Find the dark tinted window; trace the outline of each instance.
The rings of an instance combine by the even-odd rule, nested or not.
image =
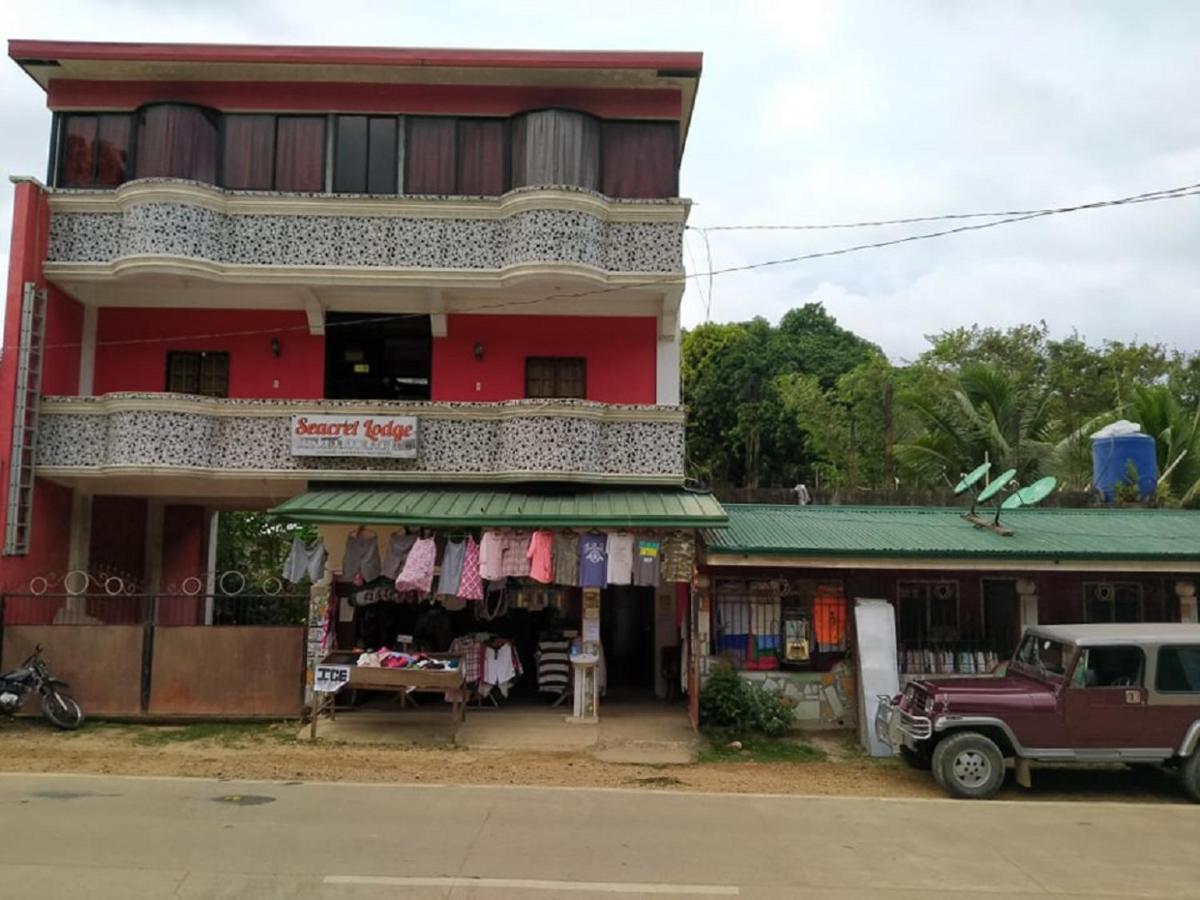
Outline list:
[[[283,116],[278,118],[276,132],[275,189],[288,192],[321,192],[325,190],[325,118],[314,116]]]
[[[200,107],[170,104],[161,104],[143,108],[138,114],[138,132],[136,166],[136,177],[166,177],[188,179],[215,185],[217,176],[218,125],[219,117],[217,113]]]
[[[526,397],[531,398],[565,398],[586,399],[586,364],[584,358],[544,357],[529,357],[526,361]]]
[[[676,160],[677,130],[674,123],[648,122],[621,122],[609,121],[602,124],[602,193],[616,198],[662,198],[675,196],[677,192],[676,181],[677,164]]]
[[[268,115],[237,115],[224,117],[223,159],[222,164],[224,186],[235,189],[270,189],[273,184],[275,153],[275,117]]]
[[[367,185],[367,116],[338,116],[337,121],[334,172],[334,191],[341,193],[365,193]]]
[[[1163,692],[1200,692],[1200,646],[1177,646],[1173,647],[1162,647],[1159,651],[1156,679],[1156,690]]]
[[[373,118],[369,120],[368,135],[368,168],[367,189],[369,193],[382,194],[393,194],[397,192],[398,163],[397,156],[397,132],[398,124],[396,118]]]
[[[128,179],[128,160],[131,116],[123,114],[102,114],[98,115],[69,115],[64,120],[62,134],[62,159],[58,184],[69,187],[116,186]]]
[[[202,395],[214,397],[227,397],[229,380],[229,354],[225,352],[214,352],[202,351],[194,352],[172,351],[167,354],[167,367],[166,390],[170,392]]]

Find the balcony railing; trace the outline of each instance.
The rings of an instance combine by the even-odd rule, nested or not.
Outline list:
[[[684,473],[684,411],[679,407],[622,405],[563,400],[520,400],[495,403],[384,403],[373,401],[293,401],[212,399],[187,395],[118,393],[94,397],[47,397],[42,401],[37,450],[38,474],[54,478],[159,474],[306,479],[425,481],[538,480],[667,484],[682,483]],[[391,441],[409,425],[412,429],[403,446],[382,453],[367,434]],[[333,423],[333,429],[312,426]]]
[[[523,188],[498,197],[446,197],[292,194],[225,190],[187,181],[148,178],[111,190],[57,190],[52,193],[48,274],[54,276],[170,271],[182,264],[213,277],[263,272],[263,266],[330,273],[342,269],[428,279],[431,272],[511,274],[531,265],[575,266],[595,278],[617,273],[682,273],[682,236],[689,205],[687,200],[614,200],[581,188]]]

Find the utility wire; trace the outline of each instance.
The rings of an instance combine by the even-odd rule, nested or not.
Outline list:
[[[571,292],[561,292],[523,299],[473,306],[466,313],[515,308],[557,300],[570,300],[671,284],[698,278],[709,278],[709,302],[711,302],[712,280],[715,276],[788,265],[810,260],[833,257],[969,232],[978,231],[1034,219],[1088,210],[1183,198],[1200,195],[1200,183],[1177,188],[1082,204],[1029,211],[1011,217],[886,240],[721,268],[710,268],[706,271],[681,274],[677,273],[644,280]],[[97,347],[122,346],[275,334],[293,331],[308,331],[307,325],[163,337],[141,338],[96,342]],[[426,317],[429,313],[396,313],[358,319],[326,323],[325,329],[382,323],[408,318]],[[80,343],[46,345],[45,350],[78,348]]]
[[[831,223],[791,224],[744,224],[705,226],[687,226],[689,230],[704,232],[737,231],[797,231],[849,229],[923,223],[937,221],[1023,216],[1039,213],[1051,214],[1062,208],[1035,209],[939,214],[901,218]],[[1123,199],[1123,203],[1155,199],[1200,187],[1199,183],[1176,188],[1150,192]],[[1105,201],[1111,203],[1119,201]]]

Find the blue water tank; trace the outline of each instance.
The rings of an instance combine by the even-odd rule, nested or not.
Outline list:
[[[1139,496],[1144,499],[1152,496],[1156,489],[1158,474],[1155,438],[1142,432],[1126,435],[1092,438],[1093,474],[1093,485],[1103,496],[1106,503],[1116,500],[1117,487],[1122,484],[1131,484],[1130,464],[1135,468]]]

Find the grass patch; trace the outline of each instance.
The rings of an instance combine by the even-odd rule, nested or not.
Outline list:
[[[200,722],[179,726],[144,726],[138,729],[134,739],[136,745],[150,747],[159,747],[177,743],[186,743],[204,741],[215,741],[226,746],[238,745],[249,739],[267,736],[272,728],[272,724],[254,723],[236,723]]]
[[[699,752],[699,762],[704,763],[748,762],[761,763],[776,763],[780,762],[801,763],[821,762],[827,759],[827,754],[822,750],[798,739],[751,736],[740,738],[741,750],[730,747],[731,740],[723,737],[719,740],[710,739],[706,746]]]

